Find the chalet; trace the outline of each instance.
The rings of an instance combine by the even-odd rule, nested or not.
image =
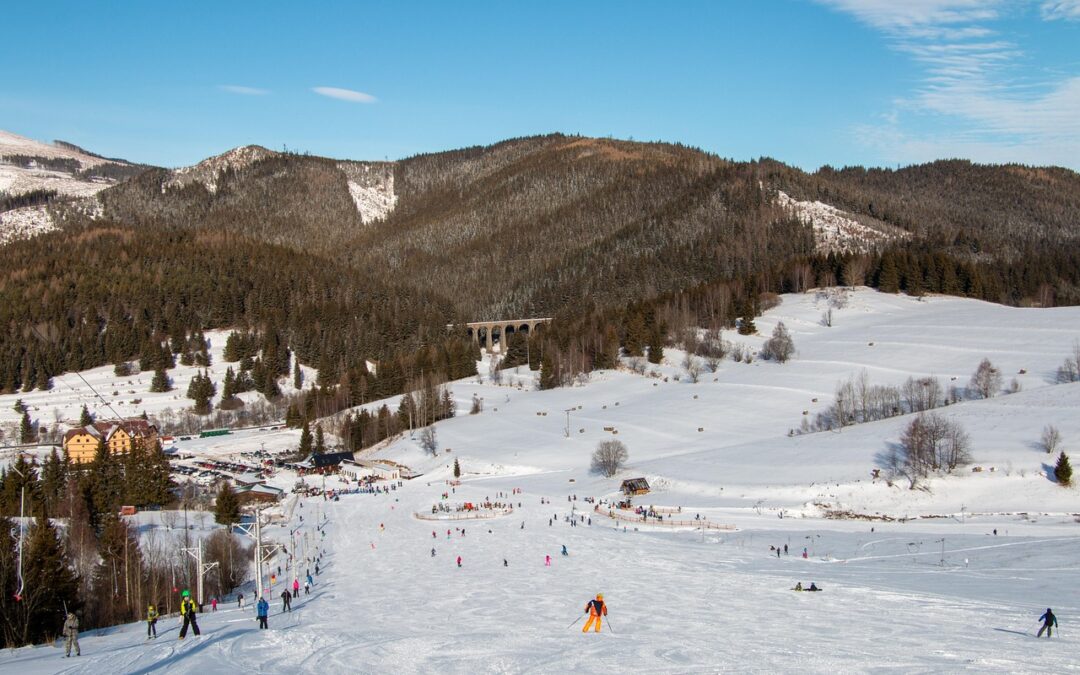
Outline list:
[[[644,477],[623,480],[621,486],[621,490],[625,495],[630,496],[643,495],[649,493],[650,489],[648,482]]]
[[[255,502],[260,503],[275,503],[281,499],[285,491],[275,487],[261,484],[241,486],[236,489],[237,500],[242,504],[246,504]]]
[[[123,455],[129,452],[135,442],[141,442],[144,447],[151,447],[158,442],[157,428],[145,420],[138,418],[120,421],[97,422],[87,426],[68,430],[64,435],[63,447],[66,457],[73,463],[87,463],[93,460],[99,444],[104,443],[112,455]]]

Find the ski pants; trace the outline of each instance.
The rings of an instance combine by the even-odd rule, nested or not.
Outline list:
[[[147,637],[150,638],[152,633],[155,638],[156,636],[156,624],[157,620],[155,619],[147,622],[148,626],[147,631]]]
[[[1051,624],[1044,624],[1039,630],[1036,637],[1041,637],[1045,630],[1048,638],[1052,637],[1052,628],[1053,628]]]
[[[194,612],[190,612],[185,614],[184,614],[182,626],[179,635],[180,638],[184,638],[187,634],[188,626],[190,626],[194,635],[199,636],[200,632]]]
[[[600,632],[602,619],[601,615],[597,614],[591,614],[583,627],[582,632],[586,632],[595,624],[594,632]]]
[[[267,616],[258,616],[259,625],[259,629],[268,629],[267,620]]]
[[[65,656],[70,656],[73,647],[77,656],[80,656],[80,650],[77,633],[71,633],[66,636],[65,647]]]

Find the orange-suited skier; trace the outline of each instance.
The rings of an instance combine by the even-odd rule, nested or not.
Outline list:
[[[598,593],[595,599],[589,601],[585,608],[585,612],[590,615],[581,632],[586,632],[595,624],[594,632],[600,632],[601,628],[602,616],[606,616],[608,612],[606,605],[603,600],[603,594]]]

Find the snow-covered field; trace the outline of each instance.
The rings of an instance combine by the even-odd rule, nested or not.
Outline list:
[[[1054,375],[1080,334],[1080,308],[1022,309],[952,298],[915,299],[860,290],[853,293],[828,328],[819,321],[828,301],[813,294],[790,296],[756,322],[763,337],[782,319],[791,332],[799,354],[787,364],[725,362],[694,385],[681,372],[682,353],[670,348],[655,377],[624,371],[598,372],[584,385],[545,392],[531,390],[532,373],[505,371],[502,386],[474,379],[452,384],[460,415],[437,425],[439,456],[426,456],[410,436],[364,453],[400,461],[423,475],[388,495],[344,495],[338,503],[309,500],[293,511],[294,525],[310,529],[316,503],[328,513],[322,573],[291,614],[270,617],[270,631],[257,631],[252,613],[230,608],[201,619],[205,636],[178,644],[174,632],[144,645],[145,626],[120,627],[82,637],[82,658],[64,662],[61,651],[45,645],[0,654],[0,670],[27,672],[152,672],[185,669],[201,672],[718,672],[1040,672],[1080,670],[1075,627],[1079,612],[1080,490],[1060,488],[1046,474],[1054,460],[1037,446],[1044,425],[1059,427],[1067,451],[1080,439],[1080,384],[1054,385]],[[830,404],[836,383],[865,370],[873,384],[898,384],[909,376],[936,376],[944,386],[964,384],[984,356],[1023,390],[939,409],[971,434],[974,463],[985,470],[929,480],[922,491],[870,478],[889,442],[896,442],[908,417],[789,438],[788,431]],[[727,531],[641,526],[612,520],[583,498],[613,498],[623,477],[647,476],[654,490],[636,504],[672,508],[737,528]],[[186,441],[185,450],[216,455],[295,444],[296,431],[251,430],[225,437]],[[448,490],[450,503],[512,500],[515,512],[492,520],[421,521]],[[629,467],[611,480],[588,473],[595,444],[612,437],[627,443]],[[602,635],[581,635],[583,606],[596,592],[603,592],[611,613]],[[1028,635],[1048,605],[1062,623],[1063,637],[1038,641]],[[890,517],[896,521],[826,520],[826,508]],[[823,587],[823,593],[796,593],[789,590],[798,581]],[[454,458],[463,470],[461,486],[447,486]],[[473,394],[484,398],[483,413],[467,415]],[[764,339],[724,336],[756,350]],[[0,414],[10,417],[14,395],[0,399]],[[586,520],[573,528],[564,520],[572,511]]]

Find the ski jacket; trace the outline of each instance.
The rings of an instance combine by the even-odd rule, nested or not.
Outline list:
[[[265,599],[260,599],[257,605],[257,617],[266,617],[268,614],[269,607]]]
[[[147,621],[150,622],[156,621],[159,615],[157,611],[153,606],[149,606],[147,612]]]
[[[196,607],[196,603],[190,598],[186,598],[181,602],[180,606],[180,610],[181,616],[185,615],[190,614],[194,615],[197,611]]]
[[[607,611],[606,605],[602,600],[593,599],[586,604],[586,611],[592,616],[602,615],[607,616],[608,612]]]
[[[73,614],[69,614],[63,626],[63,636],[68,637],[73,636],[78,634],[78,627],[79,625],[77,617]]]
[[[1048,611],[1039,618],[1044,622],[1045,625],[1050,625],[1057,626],[1057,620],[1055,615],[1052,612]]]

